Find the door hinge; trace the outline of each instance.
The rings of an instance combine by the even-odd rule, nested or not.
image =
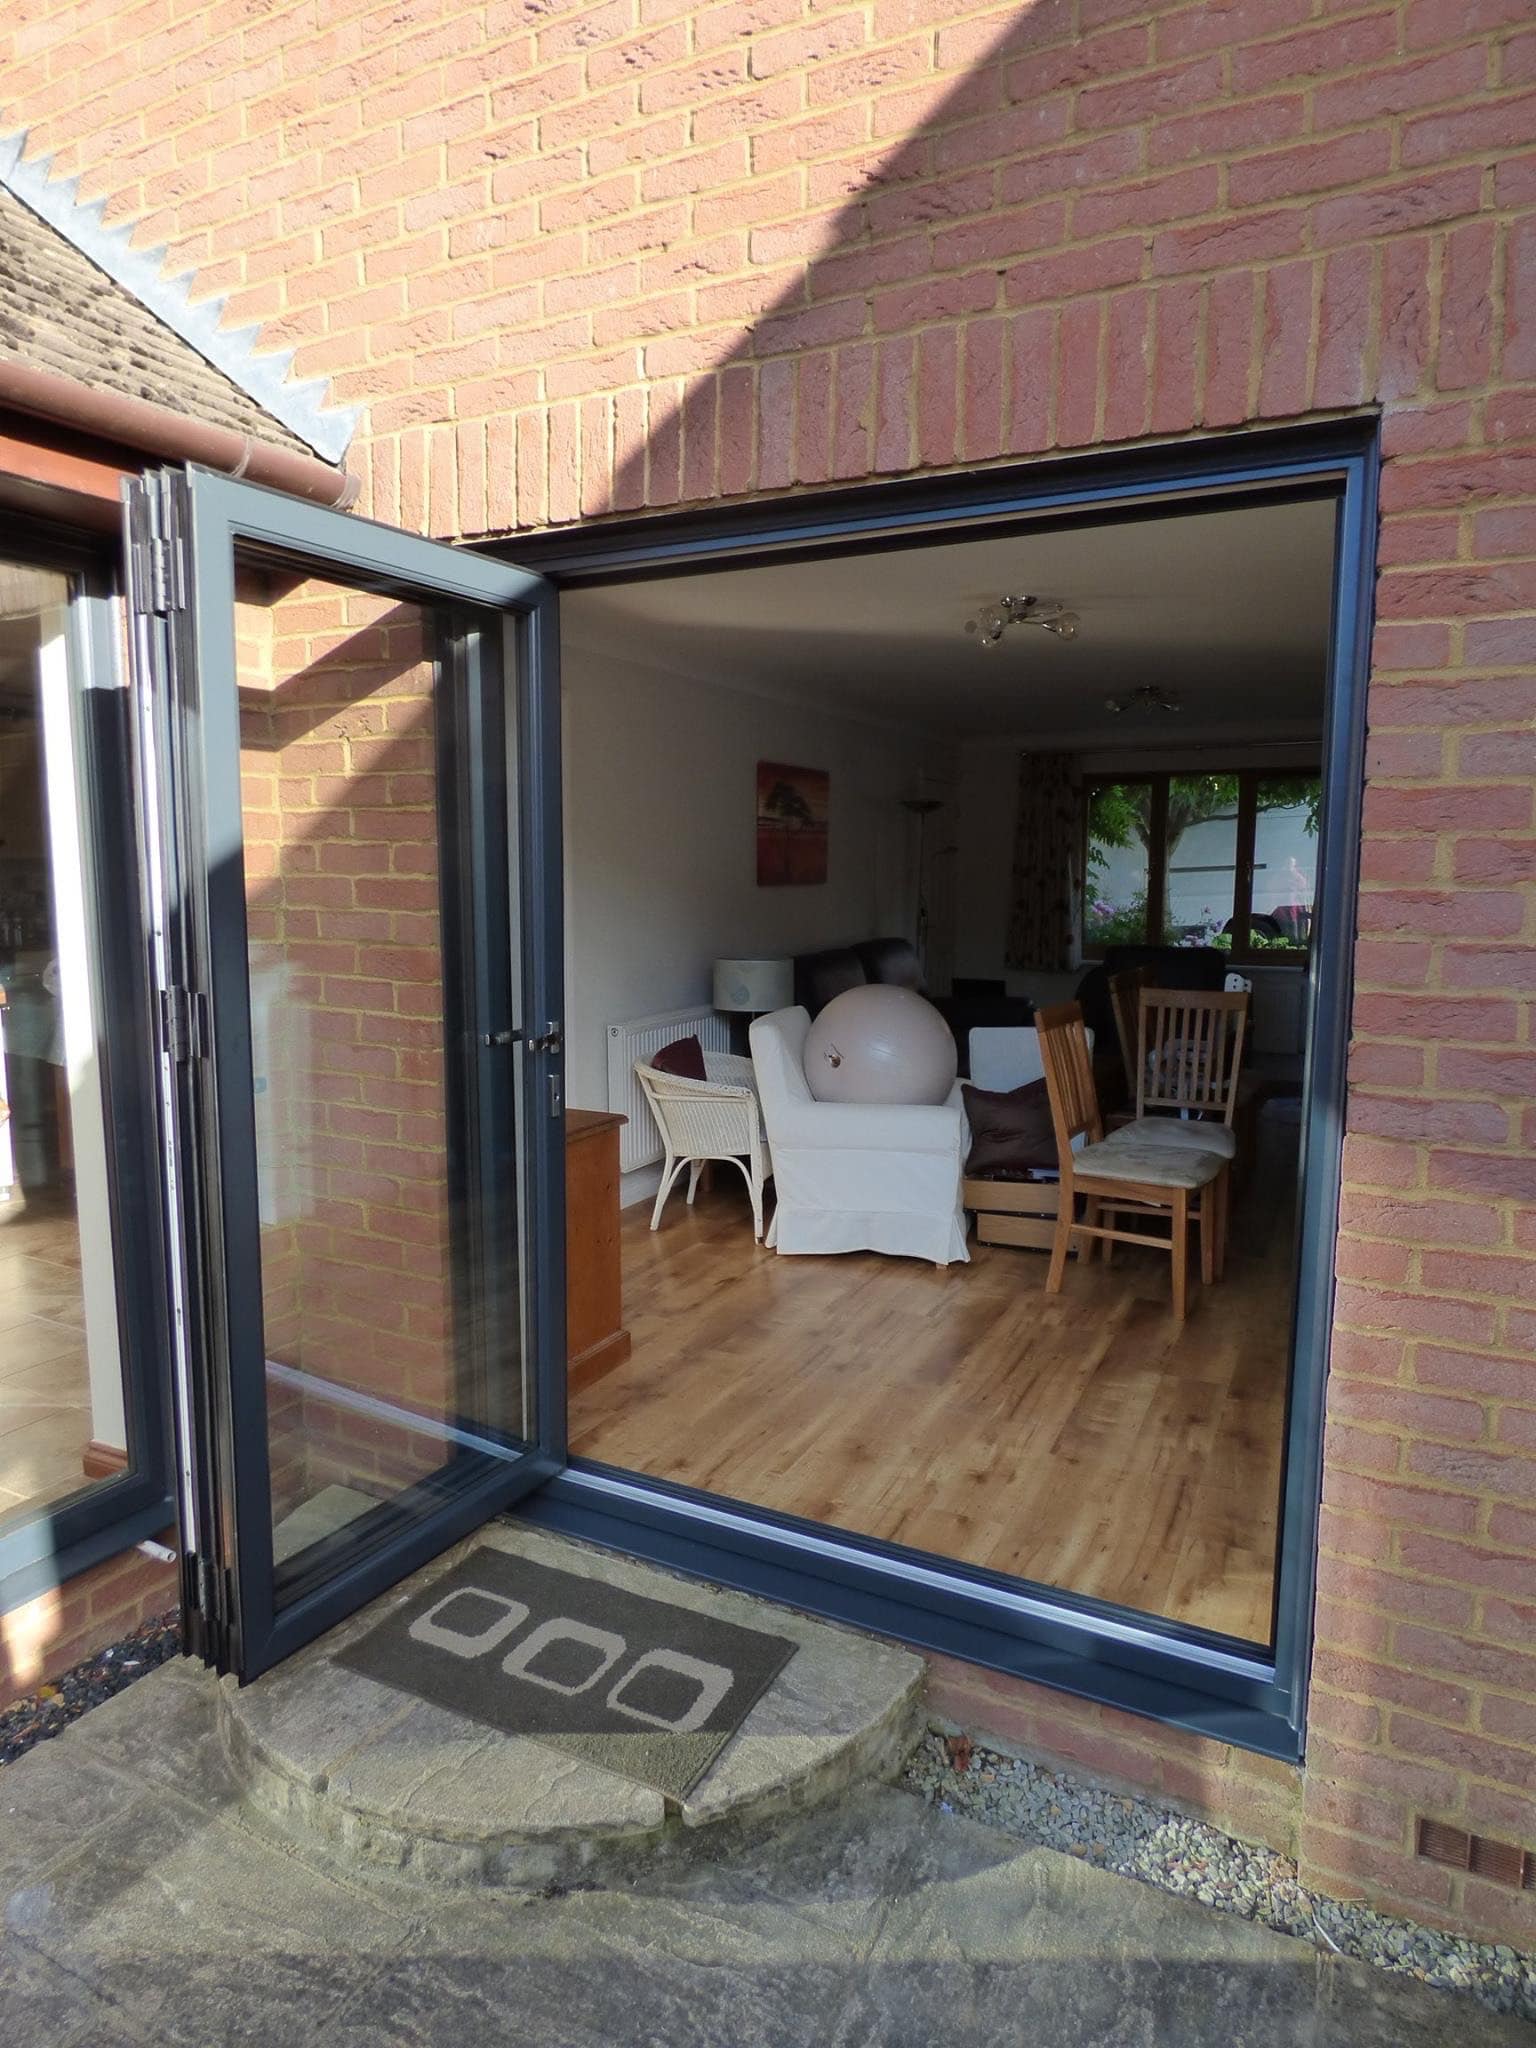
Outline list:
[[[180,537],[152,534],[132,542],[132,588],[134,609],[160,616],[185,609],[187,584],[184,551]]]
[[[182,1063],[205,1057],[207,1052],[207,1012],[206,997],[180,985],[161,991],[163,1044],[167,1055],[173,1062]]]

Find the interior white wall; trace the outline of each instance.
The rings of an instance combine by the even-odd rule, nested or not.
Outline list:
[[[970,741],[960,748],[956,774],[957,816],[955,974],[962,977],[1002,977],[1011,888],[1019,745],[1011,740]]]
[[[917,826],[898,801],[920,784],[941,795],[953,774],[952,751],[921,735],[707,683],[587,648],[569,630],[562,651],[565,786],[567,1099],[574,1107],[606,1104],[606,1028],[609,1024],[708,1001],[715,957],[786,956],[845,941],[914,930]],[[826,885],[758,888],[755,867],[755,777],[760,758],[825,769],[830,773],[829,878]],[[954,841],[930,827],[930,845]],[[936,888],[933,915],[950,893]],[[806,675],[800,685],[809,696],[817,679]]]

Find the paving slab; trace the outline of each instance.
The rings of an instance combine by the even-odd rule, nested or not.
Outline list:
[[[113,1726],[88,1743],[90,1719],[0,1772],[11,1862],[0,1915],[0,2048],[299,2048],[656,2048],[1215,2048],[1534,2048],[1534,2031],[1445,1993],[1326,1955],[1286,1937],[931,1808],[893,1786],[859,1786],[827,1805],[718,1828],[676,1829],[674,1853],[551,1895],[410,1886],[382,1872],[349,1880],[252,1828],[207,1773],[190,1773],[179,1791],[147,1774],[177,1701],[178,1742],[212,1715],[216,1687],[185,1669],[144,1679],[114,1704]],[[84,1830],[64,1853],[55,1809]],[[70,1801],[87,1768],[98,1805]]]

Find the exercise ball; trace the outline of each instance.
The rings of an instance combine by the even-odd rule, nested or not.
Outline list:
[[[804,1070],[812,1095],[821,1102],[902,1105],[941,1104],[950,1093],[957,1073],[956,1047],[948,1025],[934,1005],[914,991],[887,984],[865,984],[846,991],[827,1004],[811,1025],[804,1046]]]

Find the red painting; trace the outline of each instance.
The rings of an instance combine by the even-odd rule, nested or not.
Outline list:
[[[825,884],[828,874],[829,773],[772,762],[757,763],[757,881],[760,886]]]

